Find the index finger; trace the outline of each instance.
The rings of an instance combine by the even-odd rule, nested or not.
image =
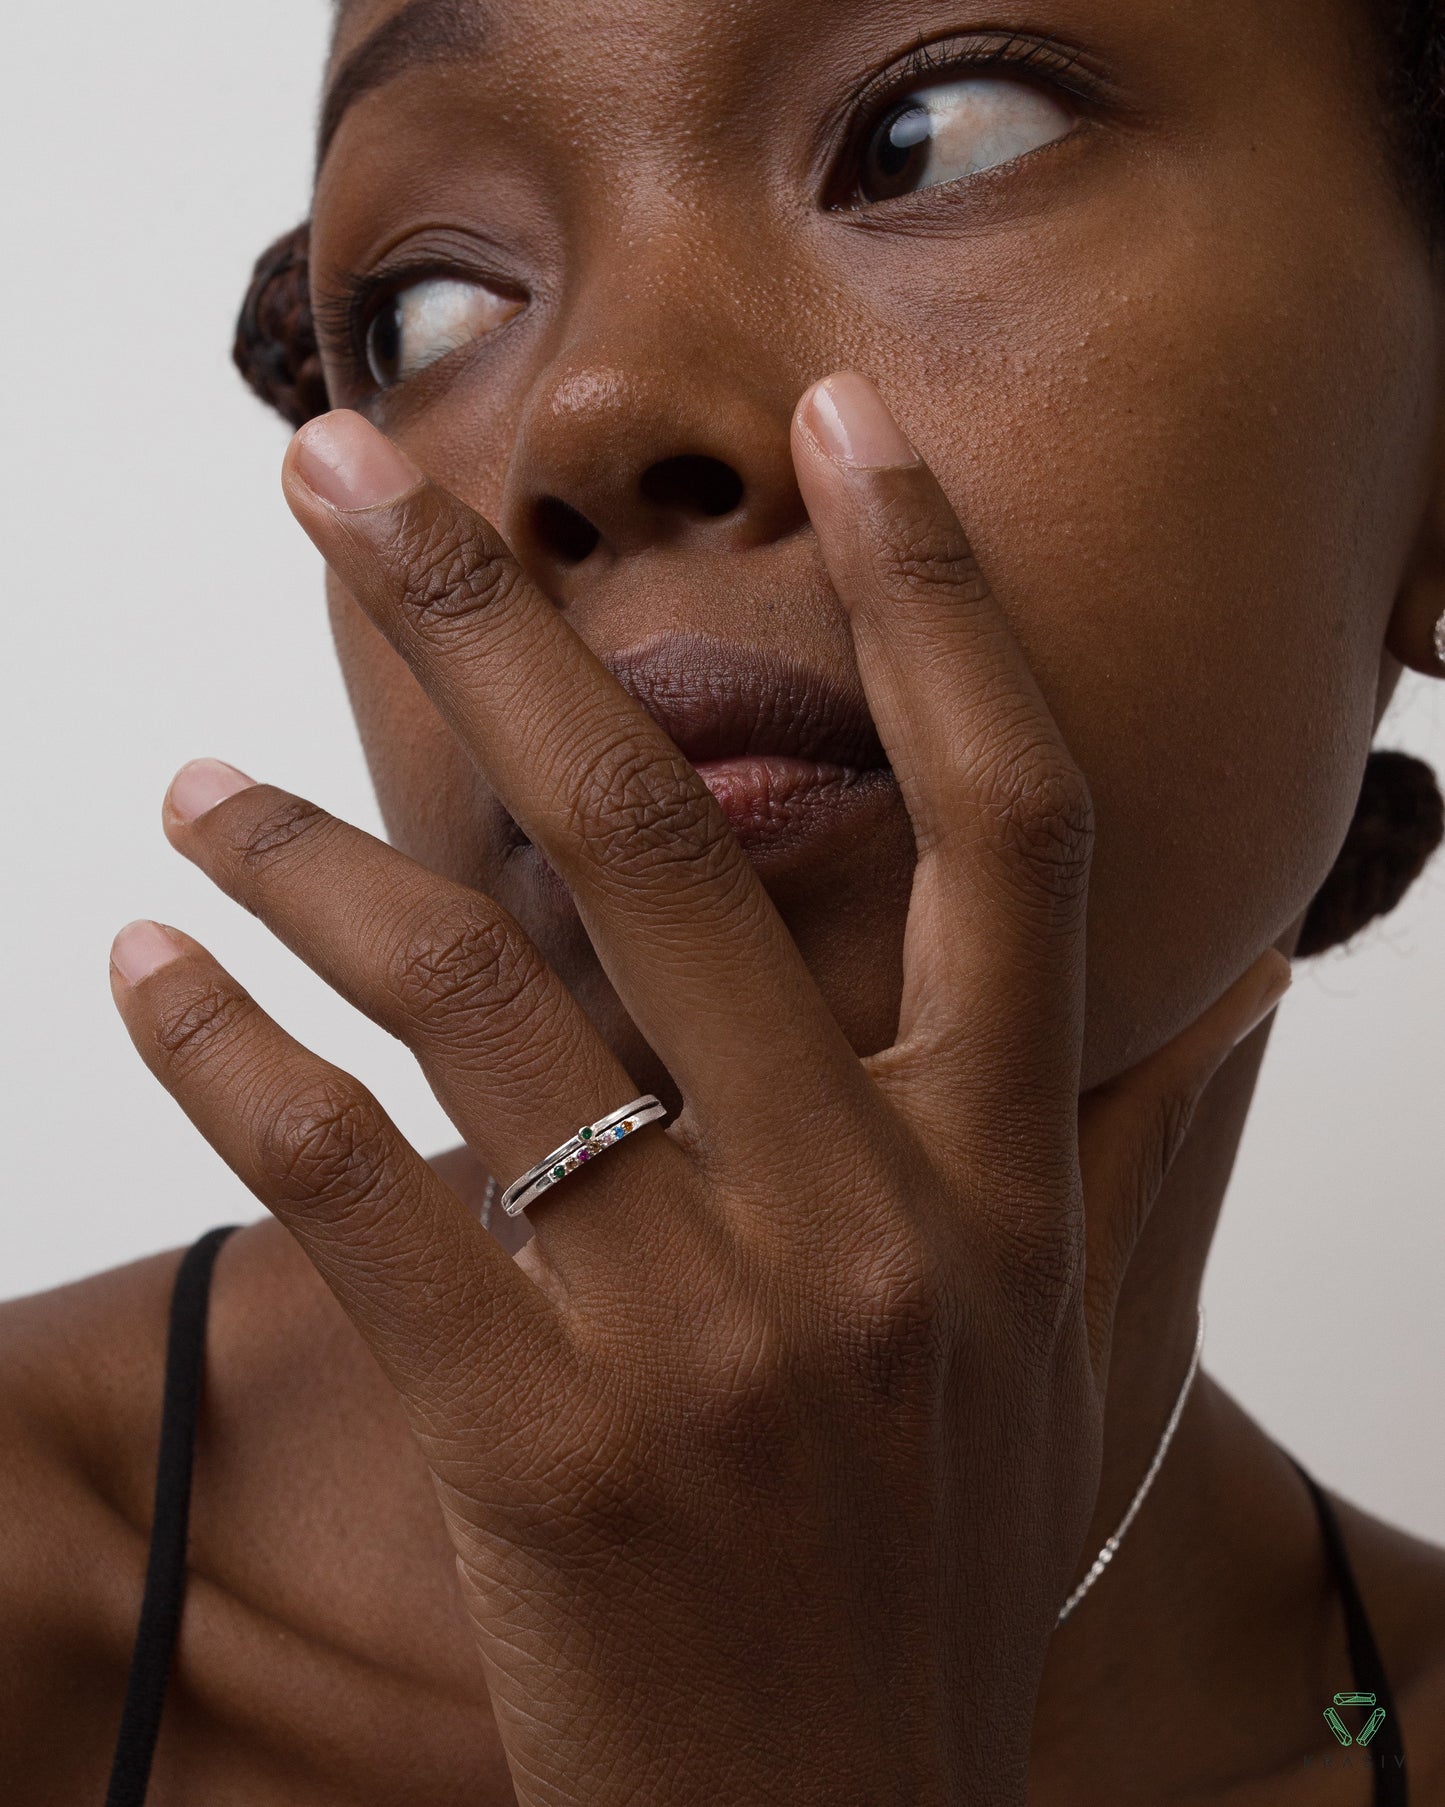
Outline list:
[[[800,1095],[799,1074],[816,1084],[865,1083],[851,1049],[824,1004],[802,956],[711,793],[689,761],[526,575],[495,527],[423,473],[360,415],[342,410],[313,421],[294,439],[284,475],[289,504],[338,576],[407,662],[507,809],[565,879],[599,958],[633,1021],[678,1083],[693,1115],[736,1137],[739,1122],[783,1130],[814,1100]]]
[[[866,377],[843,371],[813,386],[794,415],[794,453],[799,479],[836,591],[847,610],[868,701],[912,820],[918,857],[906,931],[904,988],[895,1058],[919,1104],[932,1110],[935,1132],[953,1139],[961,1128],[998,1127],[1000,1103],[1023,1095],[1057,1111],[1061,1126],[1074,1123],[1081,1060],[1085,910],[1093,831],[1089,792],[951,504]]]

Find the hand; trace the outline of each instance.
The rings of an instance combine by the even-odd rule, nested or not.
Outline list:
[[[354,414],[328,415],[297,435],[284,476],[291,505],[340,578],[410,666],[495,793],[566,880],[608,978],[685,1101],[671,1124],[641,1131],[551,1190],[534,1210],[535,1239],[514,1261],[471,1218],[359,1081],[296,1044],[191,937],[141,926],[116,941],[114,995],[142,1057],[224,1159],[297,1238],[395,1385],[437,1483],[519,1799],[529,1803],[1022,1802],[1036,1681],[1094,1504],[1114,1302],[1134,1243],[1204,1085],[1233,1045],[1282,996],[1289,965],[1271,949],[1183,1036],[1120,1079],[1079,1100],[1091,799],[945,498],[864,379],[843,374],[805,395],[793,422],[794,463],[918,845],[897,1041],[865,1060],[850,1049],[754,870],[695,770],[527,579],[496,532]],[[195,785],[173,787],[165,822],[171,840],[359,1009],[405,1040],[478,1160],[505,1179],[639,1089],[516,922],[493,903],[276,787],[257,783],[196,814]]]

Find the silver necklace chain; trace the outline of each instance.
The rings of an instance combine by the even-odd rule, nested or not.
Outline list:
[[[1204,1314],[1200,1307],[1196,1336],[1189,1366],[1170,1415],[1148,1468],[1121,1521],[1099,1552],[1089,1570],[1059,1611],[1055,1625],[1062,1625],[1109,1566],[1144,1502],[1162,1465],[1179,1423],[1199,1366],[1204,1336]],[[484,1230],[488,1230],[497,1186],[496,1178],[490,1176],[482,1204],[481,1220]]]
[[[1119,1525],[1104,1545],[1085,1576],[1066,1601],[1057,1616],[1056,1627],[1064,1622],[1109,1566],[1140,1509],[1161,1467],[1180,1420],[1199,1366],[1204,1336],[1204,1317],[1202,1306],[1198,1312],[1197,1331],[1190,1363],[1174,1405],[1150,1464]]]

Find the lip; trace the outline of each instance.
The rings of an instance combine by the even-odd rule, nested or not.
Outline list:
[[[601,659],[625,690],[648,712],[700,774],[744,848],[771,866],[781,856],[833,838],[896,787],[862,689],[849,689],[825,672],[783,655],[770,655],[696,631],[666,630]]]
[[[696,768],[719,804],[739,842],[752,853],[772,856],[802,844],[813,845],[847,827],[862,829],[858,816],[878,807],[897,790],[892,773],[887,767],[860,769],[784,756],[751,754],[699,763]]]
[[[898,803],[897,786],[862,691],[787,655],[769,654],[701,631],[662,630],[625,649],[597,655],[619,683],[667,734],[710,789],[740,843],[765,871],[773,871],[865,832]]]
[[[886,757],[861,689],[849,689],[819,670],[782,655],[770,655],[705,634],[671,629],[631,647],[601,658],[614,677],[663,729],[695,767],[752,755],[781,756],[856,772],[886,767]]]

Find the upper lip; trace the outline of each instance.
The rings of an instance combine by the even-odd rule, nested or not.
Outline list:
[[[886,756],[862,693],[803,663],[695,632],[665,631],[629,648],[599,657],[621,685],[663,729],[692,764],[740,755],[785,755],[858,770],[886,766]]]

